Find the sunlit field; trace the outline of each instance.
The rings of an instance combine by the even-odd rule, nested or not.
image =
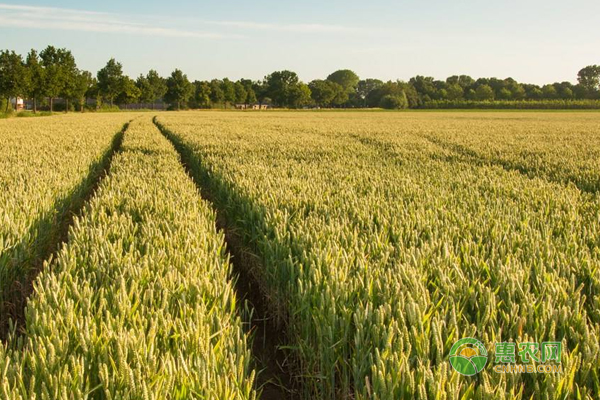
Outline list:
[[[254,260],[248,273],[278,329],[276,346],[286,354],[286,363],[276,374],[290,374],[297,397],[316,399],[530,399],[599,398],[600,381],[600,112],[439,112],[191,111],[60,116],[0,121],[0,251],[0,295],[6,339],[0,347],[0,397],[8,399],[48,398],[259,399],[263,389],[256,379],[264,371],[251,343],[265,339],[254,334],[248,293],[240,293],[232,263],[248,268],[230,253],[238,246]],[[530,353],[531,365],[556,366],[555,372],[509,373],[495,367],[511,363],[500,357],[498,342],[516,344],[516,364],[522,364],[522,343],[559,343],[560,355],[547,363],[541,353]],[[449,361],[453,345],[461,338],[475,338],[485,346],[488,363],[473,377],[459,372]]]

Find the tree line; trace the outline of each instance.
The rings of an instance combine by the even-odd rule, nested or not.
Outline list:
[[[0,51],[0,98],[5,98],[8,112],[11,98],[25,98],[31,100],[35,112],[42,103],[53,112],[55,98],[63,99],[65,111],[78,107],[82,112],[89,99],[94,99],[97,107],[110,107],[140,103],[153,105],[161,100],[175,109],[188,108],[227,108],[237,104],[265,104],[278,107],[299,108],[305,107],[348,108],[379,107],[389,109],[414,108],[446,108],[463,104],[475,108],[483,103],[489,109],[495,105],[526,104],[526,109],[536,102],[553,101],[559,105],[578,100],[600,100],[600,65],[587,66],[579,71],[576,84],[565,82],[542,85],[520,83],[513,79],[483,78],[475,79],[466,75],[455,75],[439,81],[432,77],[416,76],[407,81],[384,81],[377,79],[361,79],[352,70],[344,69],[333,72],[325,79],[317,79],[307,83],[302,82],[294,71],[274,71],[262,80],[241,79],[235,82],[227,78],[191,82],[181,70],[175,69],[167,78],[161,77],[154,69],[133,79],[123,73],[122,65],[113,58],[94,76],[91,72],[79,69],[70,50],[49,46],[39,52],[33,49],[24,57],[10,50]]]

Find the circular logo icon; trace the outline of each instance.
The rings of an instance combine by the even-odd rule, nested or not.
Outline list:
[[[484,345],[476,339],[472,338],[462,338],[455,343],[451,348],[449,357],[450,363],[455,370],[459,373],[466,376],[472,376],[482,371],[487,364],[488,354]]]

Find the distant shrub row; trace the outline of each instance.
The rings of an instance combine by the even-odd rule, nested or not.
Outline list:
[[[423,104],[420,108],[429,109],[600,109],[600,100],[558,100],[540,100],[536,101],[514,100],[486,101],[460,100],[432,100]]]

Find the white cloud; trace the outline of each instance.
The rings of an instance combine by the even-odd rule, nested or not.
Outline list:
[[[162,27],[140,22],[133,21],[129,19],[120,18],[116,15],[108,13],[75,10],[59,8],[0,4],[0,27],[5,27],[37,29],[47,29],[109,33],[132,34],[152,36],[210,39],[217,39],[226,36],[218,33],[194,31]]]
[[[237,31],[264,31],[302,33],[330,33],[334,34],[365,33],[363,29],[338,25],[308,23],[288,24],[265,23],[246,21],[225,21],[203,20],[192,18],[172,18],[147,15],[127,16],[110,13],[50,7],[4,4],[0,3],[0,27],[81,31],[171,37],[213,39],[228,37],[240,38],[240,34],[226,34],[218,32],[189,30],[160,26],[152,21],[170,21],[174,25],[179,25],[183,21],[194,21],[195,25],[200,25],[233,29]]]

